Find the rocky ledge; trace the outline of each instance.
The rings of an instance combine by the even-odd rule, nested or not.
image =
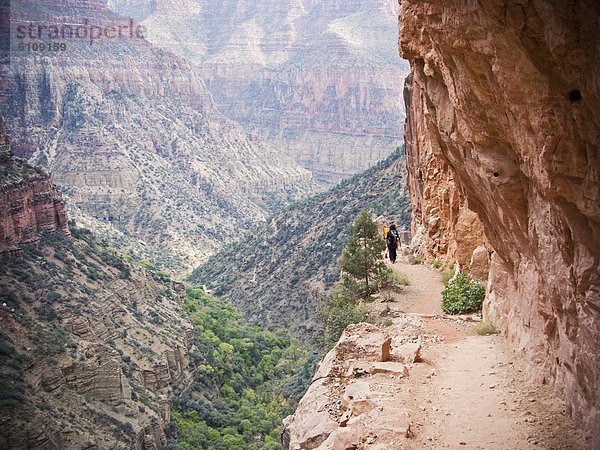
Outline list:
[[[283,447],[289,450],[358,448],[352,446],[359,442],[370,444],[369,448],[397,448],[410,434],[411,421],[408,409],[402,407],[395,396],[403,384],[402,379],[408,376],[410,367],[418,358],[421,342],[407,342],[406,336],[393,335],[372,324],[362,323],[348,326],[336,346],[328,353],[320,364],[309,388],[294,414],[284,421]]]
[[[445,254],[448,246],[457,245],[456,220],[437,219],[458,217],[465,206],[477,215],[473,230],[482,225],[491,262],[485,313],[527,358],[531,379],[553,386],[564,395],[567,412],[594,434],[594,448],[600,447],[600,346],[600,144],[599,34],[600,4],[592,1],[490,1],[478,4],[455,1],[425,3],[414,0],[403,0],[400,13],[400,51],[411,63],[413,124],[406,138],[413,141],[412,148],[429,148],[420,164],[409,164],[413,183],[416,225],[424,224],[429,255]],[[419,197],[444,200],[429,204],[439,210],[419,211]],[[449,235],[450,242],[441,242],[442,233]],[[437,237],[434,226],[445,228]]]

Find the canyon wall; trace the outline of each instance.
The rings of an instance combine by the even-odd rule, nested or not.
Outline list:
[[[402,86],[396,82],[408,74],[408,64],[398,58],[395,41],[397,4],[392,0],[364,0],[337,2],[318,0],[254,1],[236,0],[219,6],[207,0],[178,2],[177,7],[168,1],[111,0],[108,5],[115,10],[139,18],[149,30],[149,40],[195,62],[220,111],[241,124],[245,130],[264,139],[293,158],[314,174],[315,179],[326,186],[363,170],[390,155],[401,142],[403,117]]]
[[[128,267],[123,264],[112,266],[105,261],[119,261],[107,251],[89,247],[90,240],[60,238],[44,236],[38,246],[23,248],[25,255],[0,261],[1,274],[0,345],[3,357],[0,372],[6,384],[0,389],[0,447],[13,449],[42,448],[56,449],[80,448],[159,449],[167,444],[166,430],[171,420],[171,403],[176,395],[191,383],[190,352],[194,339],[193,330],[181,306],[183,300],[165,284],[158,282],[141,268]]]
[[[564,396],[567,411],[593,435],[593,446],[600,447],[600,368],[598,364],[600,335],[600,70],[597,63],[600,57],[600,4],[592,1],[561,2],[557,1],[423,2],[405,0],[401,1],[399,43],[402,55],[411,61],[413,121],[408,125],[411,153],[408,162],[415,206],[415,227],[432,214],[427,198],[441,197],[442,216],[455,217],[465,206],[476,213],[492,253],[485,313],[530,362],[531,379],[554,385]],[[442,221],[453,241],[457,229]],[[430,240],[430,254],[438,251]]]
[[[0,118],[0,255],[18,253],[18,244],[38,242],[42,232],[61,232],[68,235],[67,218],[61,193],[52,182],[47,174],[23,164],[13,156],[8,139],[4,131],[4,125]]]
[[[413,239],[411,244],[413,251],[426,257],[428,261],[436,260],[450,264],[457,264],[473,276],[483,280],[487,279],[489,268],[489,253],[485,245],[482,227],[477,215],[467,207],[467,200],[459,185],[454,180],[453,174],[447,163],[439,157],[441,150],[438,142],[430,137],[436,131],[430,128],[431,123],[427,119],[423,89],[409,76],[405,82],[404,98],[406,102],[407,116],[405,126],[405,139],[409,189],[411,198],[412,214],[411,228]]]
[[[0,105],[15,154],[49,170],[69,201],[84,213],[160,248],[165,258],[179,263],[179,267],[191,267],[222,246],[229,235],[245,230],[266,217],[278,205],[303,195],[312,189],[311,174],[289,157],[244,132],[241,127],[219,113],[198,72],[191,63],[166,50],[157,48],[144,39],[131,37],[126,33],[122,37],[90,39],[64,39],[65,50],[42,53],[15,50],[11,55],[10,65],[2,66],[1,86],[5,97]],[[115,14],[98,1],[57,2],[53,1],[33,2],[28,0],[12,4],[11,12],[14,46],[33,42],[27,37],[19,40],[18,23],[43,27],[71,25],[85,28],[87,23],[108,30],[130,25],[129,20]]]

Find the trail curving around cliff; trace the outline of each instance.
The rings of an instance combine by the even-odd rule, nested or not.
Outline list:
[[[401,448],[410,449],[436,448],[495,449],[585,449],[586,444],[583,434],[564,413],[564,404],[555,397],[548,386],[532,385],[525,378],[519,356],[509,349],[503,338],[497,335],[479,336],[473,330],[475,324],[470,317],[452,318],[442,315],[440,302],[443,286],[439,272],[428,267],[400,262],[392,266],[394,271],[408,275],[412,284],[392,302],[377,302],[371,305],[372,312],[392,318],[394,325],[403,323],[405,315],[415,315],[422,320],[421,335],[422,339],[421,358],[410,370],[409,386],[402,389],[399,400],[411,413],[411,437],[403,442]]]
[[[411,283],[399,292],[381,292],[368,306],[369,323],[350,324],[345,330],[336,345],[321,361],[311,384],[294,414],[284,420],[283,444],[286,450],[418,450],[427,448],[440,449],[584,449],[591,446],[571,420],[564,415],[564,404],[555,397],[550,387],[530,384],[523,369],[523,358],[509,349],[500,335],[479,336],[474,329],[480,316],[447,316],[441,313],[441,292],[443,288],[440,272],[421,265],[411,265],[401,262],[391,266],[394,271],[409,277]]]

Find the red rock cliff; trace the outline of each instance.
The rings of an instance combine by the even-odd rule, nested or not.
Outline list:
[[[428,127],[432,124],[427,119],[425,99],[422,88],[408,76],[405,85],[404,97],[406,102],[407,116],[405,127],[405,139],[408,174],[412,208],[412,232],[417,253],[421,253],[429,260],[434,259],[452,263],[458,263],[461,269],[466,269],[479,279],[486,279],[489,268],[489,255],[484,243],[483,231],[477,215],[467,207],[467,200],[463,192],[455,182],[453,173],[448,165],[441,157],[441,147],[438,141],[429,137],[436,132]]]
[[[553,384],[564,396],[568,411],[595,436],[593,446],[600,447],[600,346],[600,157],[599,153],[600,131],[600,40],[596,31],[600,25],[600,4],[593,1],[552,1],[426,2],[402,0],[400,16],[400,47],[402,55],[411,61],[413,117],[408,126],[407,143],[416,227],[434,214],[424,208],[438,207],[437,216],[456,217],[464,205],[476,213],[492,252],[485,313],[529,359],[532,376],[540,382]],[[457,232],[450,225],[447,246],[456,245]],[[442,246],[428,251],[444,253],[448,250]],[[434,205],[424,200],[433,197],[441,199]]]
[[[13,156],[1,120],[0,123],[0,255],[17,251],[18,245],[24,243],[38,242],[40,232],[62,232],[68,234],[67,216],[61,194],[57,187],[52,182],[49,176],[28,166]]]

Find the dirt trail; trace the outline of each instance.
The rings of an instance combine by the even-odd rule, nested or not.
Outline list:
[[[529,384],[520,368],[521,361],[506,345],[500,335],[480,336],[473,331],[476,322],[442,316],[440,303],[443,286],[439,272],[424,266],[398,262],[392,267],[396,271],[407,275],[412,283],[391,302],[379,301],[371,304],[371,313],[391,318],[396,327],[406,326],[404,316],[414,314],[420,319],[420,328],[414,332],[422,335],[421,361],[410,370],[409,385],[400,399],[411,411],[412,438],[404,442],[402,448],[413,449],[434,448],[497,449],[586,449],[585,439],[570,419],[564,416],[562,403],[555,398],[548,387]]]

